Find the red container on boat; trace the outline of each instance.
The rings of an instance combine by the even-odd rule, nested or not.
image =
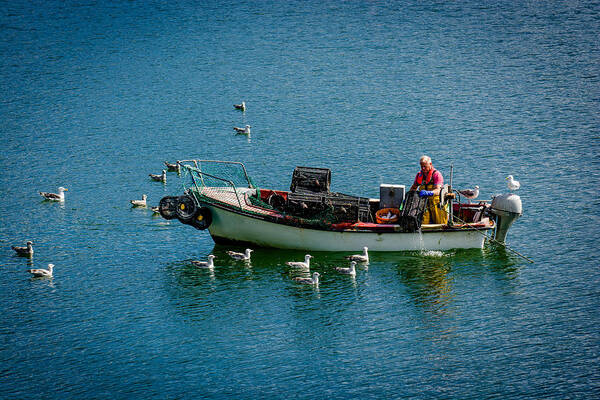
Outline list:
[[[384,208],[376,211],[376,222],[379,224],[392,224],[397,222],[401,211],[397,208]]]

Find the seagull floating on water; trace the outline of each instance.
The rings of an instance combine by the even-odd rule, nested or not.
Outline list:
[[[241,253],[232,251],[227,251],[228,255],[235,260],[242,261],[250,261],[250,253],[254,250],[250,249],[245,249],[245,253]]]
[[[153,174],[149,174],[149,175],[153,180],[158,181],[165,183],[166,183],[166,170],[163,170],[161,175]]]
[[[350,266],[351,267],[337,267],[334,269],[340,273],[350,275],[356,275],[356,261],[351,261]]]
[[[305,254],[305,261],[303,262],[286,262],[286,265],[290,266],[290,267],[299,269],[308,270],[310,269],[310,259],[313,257],[309,254]]]
[[[51,277],[53,276],[53,272],[54,264],[49,263],[51,264],[48,264],[48,269],[30,269],[26,271],[34,276],[32,277]]]
[[[475,185],[474,189],[469,189],[459,190],[459,193],[465,197],[470,200],[477,198],[479,195],[479,186]]]
[[[168,171],[180,173],[180,166],[179,162],[177,162],[174,164],[164,161],[165,166],[166,166]]]
[[[210,269],[214,268],[214,266],[213,259],[216,257],[212,254],[207,256],[208,260],[209,261],[204,261],[192,260],[191,263],[196,266],[202,268],[210,268]]]
[[[233,105],[235,109],[242,110],[240,111],[245,111],[246,109],[245,101],[242,101],[241,104],[235,104]]]
[[[519,181],[514,180],[513,176],[511,174],[504,179],[508,180],[508,183],[507,183],[509,190],[514,191],[518,190],[520,188],[520,184]]]
[[[234,127],[234,132],[235,130],[237,134],[241,134],[248,135],[250,134],[250,130],[251,126],[250,125],[246,125],[245,128]]]
[[[368,263],[369,262],[368,249],[369,248],[365,246],[364,248],[363,246],[363,254],[358,254],[345,257],[349,260],[359,262]]]
[[[32,246],[33,242],[31,241],[27,241],[25,246],[11,246],[14,251],[19,255],[22,256],[26,256],[30,257],[33,256],[34,251]]]
[[[313,272],[312,277],[313,278],[299,277],[294,277],[293,280],[299,283],[318,286],[320,274],[317,272]]]
[[[141,200],[130,200],[130,204],[131,203],[133,207],[145,207],[147,206],[146,202],[147,198],[147,194],[143,194]]]
[[[158,206],[154,206],[150,207],[150,208],[152,212],[153,210],[153,213],[158,214],[160,213],[160,207]]]
[[[69,190],[65,188],[61,186],[61,187],[58,188],[58,194],[54,193],[44,192],[39,192],[39,194],[47,200],[54,201],[59,201],[63,202],[65,198],[64,191],[68,191]]]

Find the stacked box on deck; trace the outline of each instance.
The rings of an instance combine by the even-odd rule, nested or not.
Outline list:
[[[409,191],[406,196],[401,215],[399,216],[398,223],[401,227],[402,231],[409,232],[416,232],[421,227],[423,215],[427,204],[427,197],[419,197],[417,191]]]

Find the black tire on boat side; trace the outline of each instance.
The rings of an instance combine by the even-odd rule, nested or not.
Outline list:
[[[276,193],[272,193],[267,199],[267,203],[273,207],[275,209],[277,209],[281,211],[285,208],[286,202],[283,196]]]
[[[177,217],[182,223],[189,224],[193,220],[196,215],[198,208],[194,200],[191,196],[187,195],[182,195],[177,198],[177,204],[176,211]]]
[[[161,199],[159,203],[159,212],[161,216],[165,219],[169,220],[173,219],[177,217],[176,211],[177,207],[177,202],[178,196],[166,196]]]
[[[189,224],[197,229],[201,230],[205,230],[211,225],[212,221],[212,214],[209,208],[203,207],[199,207],[194,217]]]

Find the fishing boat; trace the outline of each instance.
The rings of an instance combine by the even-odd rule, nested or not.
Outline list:
[[[182,160],[183,195],[162,197],[159,206],[160,215],[166,219],[174,219],[199,230],[208,230],[215,243],[316,251],[353,251],[367,247],[372,251],[444,250],[462,248],[483,248],[486,238],[503,242],[510,226],[522,214],[521,199],[512,192],[474,203],[460,201],[460,195],[448,185],[443,186],[440,205],[449,211],[448,224],[420,224],[427,200],[410,191],[406,193],[403,185],[380,185],[380,198],[366,198],[331,191],[331,170],[323,168],[296,167],[289,190],[266,189],[255,185],[242,162],[210,160]]]

